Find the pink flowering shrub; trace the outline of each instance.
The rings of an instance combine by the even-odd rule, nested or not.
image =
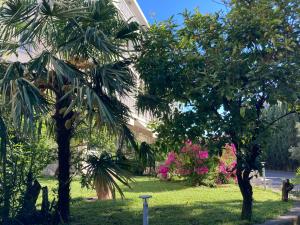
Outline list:
[[[196,185],[203,184],[203,182],[209,175],[209,173],[213,171],[212,161],[209,155],[208,151],[199,145],[195,144],[194,145],[190,140],[186,141],[184,146],[180,150],[178,154],[173,151],[168,153],[167,158],[165,161],[164,165],[160,166],[158,173],[160,177],[164,179],[171,178],[174,176],[178,176],[183,177],[187,179],[192,183]]]
[[[235,182],[236,180],[236,164],[237,166],[236,157],[236,149],[234,144],[226,144],[224,148],[223,147],[222,155],[219,159],[219,164],[218,168],[219,174],[218,183],[223,183],[221,184],[229,183],[232,178]]]
[[[159,174],[161,174],[162,178],[165,178],[166,179],[168,175],[169,169],[167,166],[161,165],[159,168]]]

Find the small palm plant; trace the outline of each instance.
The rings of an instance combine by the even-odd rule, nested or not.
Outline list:
[[[96,189],[98,199],[101,200],[115,199],[115,190],[117,190],[122,198],[125,197],[123,192],[120,186],[122,184],[130,188],[129,182],[132,181],[130,174],[125,168],[124,170],[126,162],[121,161],[116,158],[109,153],[104,151],[98,156],[94,155],[90,155],[87,160],[87,166],[85,167],[86,171],[82,177],[82,185],[87,188],[92,187]]]

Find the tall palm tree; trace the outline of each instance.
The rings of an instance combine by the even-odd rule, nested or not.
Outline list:
[[[34,123],[36,116],[50,112],[55,123],[56,140],[58,147],[59,175],[58,200],[57,211],[60,218],[65,222],[69,221],[70,182],[70,141],[77,127],[84,120],[93,126],[104,124],[109,127],[115,132],[129,131],[126,125],[129,115],[129,110],[120,100],[132,90],[135,84],[135,79],[129,67],[134,56],[133,47],[137,42],[139,35],[137,22],[123,21],[111,0],[5,0],[1,8],[0,15],[0,50],[3,57],[1,61],[1,68],[5,68],[1,76],[0,90],[5,107],[11,107],[12,116],[15,124],[21,127],[31,127]]]

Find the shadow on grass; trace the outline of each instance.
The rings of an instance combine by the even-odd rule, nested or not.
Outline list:
[[[133,182],[131,185],[132,188],[124,188],[124,191],[129,192],[135,193],[146,192],[151,192],[155,193],[162,192],[174,191],[181,190],[185,189],[190,188],[184,181],[168,181],[168,182],[156,180],[155,183],[153,180],[149,180],[147,181],[143,181]]]
[[[154,225],[220,225],[218,224],[235,225],[248,224],[247,222],[239,220],[240,216],[241,201],[236,200],[236,201],[204,202],[196,202],[191,205],[189,204],[175,205],[173,204],[152,206],[150,201],[149,215],[150,213],[149,224]],[[72,205],[72,221],[71,225],[136,225],[142,224],[142,203],[140,208],[132,207],[130,200],[118,200],[116,201],[94,202],[77,202],[77,204]],[[273,218],[282,213],[286,207],[285,203],[277,201],[266,201],[264,202],[255,202],[254,209],[254,218],[253,223],[257,223],[262,222],[266,219]]]

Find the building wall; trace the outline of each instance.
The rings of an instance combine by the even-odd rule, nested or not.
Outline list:
[[[147,27],[149,27],[148,21],[147,20],[138,4],[136,0],[118,0],[114,1],[115,6],[118,8],[121,14],[125,20],[129,20],[131,19],[138,22],[141,25]]]
[[[138,112],[136,108],[136,97],[138,93],[138,88],[142,81],[139,79],[139,75],[137,71],[132,68],[132,71],[135,75],[137,79],[137,85],[136,90],[133,91],[129,96],[122,99],[123,103],[125,103],[129,108],[131,112],[131,118],[129,122],[130,129],[135,133],[136,138],[140,141],[145,141],[149,143],[153,143],[155,141],[155,137],[153,133],[147,128],[148,123],[154,119],[149,112],[143,113]],[[126,20],[132,21],[136,21],[146,29],[149,27],[147,20],[144,15],[136,0],[119,0],[114,3],[119,10],[122,17]]]

